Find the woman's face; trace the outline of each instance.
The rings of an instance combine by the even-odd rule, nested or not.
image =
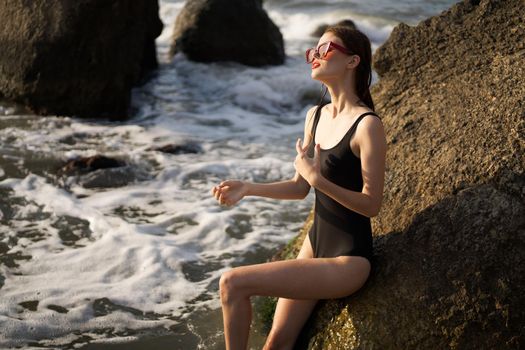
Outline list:
[[[336,49],[332,48],[326,55],[324,58],[314,58],[313,62],[310,64],[312,68],[311,75],[312,79],[318,80],[322,82],[330,81],[336,79],[341,79],[349,68],[348,63],[352,61],[352,57],[356,57],[344,53]],[[330,32],[325,32],[319,40],[316,47],[317,48],[322,44],[326,42],[331,41],[344,47],[342,40]]]

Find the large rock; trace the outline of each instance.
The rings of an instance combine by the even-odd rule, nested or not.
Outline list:
[[[401,232],[392,232],[375,238],[375,261],[377,267],[363,288],[349,297],[336,300],[320,300],[298,339],[295,349],[519,349],[523,344],[524,297],[521,292],[525,286],[525,267],[523,263],[525,247],[525,205],[519,198],[498,190],[486,184],[471,187],[449,196],[417,214],[412,223]],[[310,225],[310,220],[294,245],[298,250],[288,255],[296,255]]]
[[[388,167],[383,208],[375,223],[377,232],[387,232],[404,229],[413,219],[414,215],[448,195],[477,184],[490,183],[496,187],[524,199],[523,187],[513,185],[524,176],[525,123],[525,84],[523,80],[525,73],[525,7],[520,0],[503,1],[467,1],[457,4],[447,11],[411,27],[402,23],[395,27],[387,41],[375,52],[373,66],[381,78],[371,91],[378,110],[383,116],[389,144]]]
[[[149,71],[157,66],[155,39],[161,32],[163,25],[159,18],[157,1],[139,0],[122,0],[114,1],[92,0],[79,1],[65,0],[37,0],[24,2],[9,0],[0,5],[0,84],[0,97],[26,105],[39,114],[72,115],[90,117],[108,117],[114,119],[121,119],[127,116],[132,86],[142,83]]]
[[[320,301],[298,339],[296,349],[516,349],[524,347],[525,291],[525,133],[524,28],[525,8],[521,0],[466,1],[413,27],[402,24],[395,27],[390,37],[374,54],[374,65],[381,78],[372,90],[377,112],[382,115],[388,140],[387,167],[384,202],[379,216],[373,218],[376,268],[363,288],[345,299]],[[295,256],[311,223],[310,219],[293,246]]]
[[[177,17],[174,29],[171,50],[171,56],[181,51],[191,60],[203,62],[226,61],[233,61],[252,66],[276,65],[284,63],[285,55],[283,37],[278,28],[267,15],[260,0],[194,0],[187,1]]]

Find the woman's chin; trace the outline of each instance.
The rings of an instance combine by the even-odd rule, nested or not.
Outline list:
[[[320,81],[318,82],[324,83],[324,79],[323,79],[314,71],[312,71],[311,76],[312,79],[315,80]]]
[[[320,81],[319,77],[316,71],[314,70],[312,70],[311,74],[311,78],[315,80],[319,80]]]

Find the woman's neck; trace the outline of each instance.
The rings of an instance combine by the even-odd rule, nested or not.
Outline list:
[[[341,114],[346,113],[351,113],[357,108],[363,106],[362,102],[353,88],[348,89],[348,86],[354,86],[345,81],[344,83],[326,85],[331,99],[332,113],[331,117],[334,118]]]

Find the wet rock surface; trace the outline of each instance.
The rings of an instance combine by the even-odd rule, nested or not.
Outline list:
[[[62,172],[66,173],[81,172],[85,173],[96,170],[100,169],[104,169],[120,167],[124,166],[126,162],[112,158],[101,155],[95,155],[97,156],[86,157],[82,157],[68,161],[61,169]]]
[[[147,169],[143,169],[133,165],[129,164],[123,160],[104,156],[105,155],[96,155],[91,157],[82,157],[68,161],[57,173],[61,176],[73,176],[80,184],[83,188],[109,188],[125,186],[132,182],[137,181],[146,180],[152,176]]]
[[[201,146],[197,143],[191,142],[187,142],[189,143],[181,144],[169,144],[162,146],[154,148],[153,149],[153,150],[165,153],[174,154],[200,153],[203,153],[203,150]]]
[[[150,71],[157,67],[155,39],[161,33],[163,26],[158,14],[158,3],[154,1],[118,1],[108,2],[93,0],[79,2],[62,0],[20,2],[11,0],[0,4],[0,47],[0,98],[27,105],[35,114],[48,115],[52,114],[99,118],[122,119],[127,118],[131,88],[145,81]]]
[[[279,29],[269,17],[263,8],[261,1],[253,0],[193,0],[187,2],[177,17],[173,34],[171,52],[172,56],[181,51],[191,60],[202,62],[229,61],[237,62],[251,66],[278,65],[284,63],[285,57],[283,37]]]

